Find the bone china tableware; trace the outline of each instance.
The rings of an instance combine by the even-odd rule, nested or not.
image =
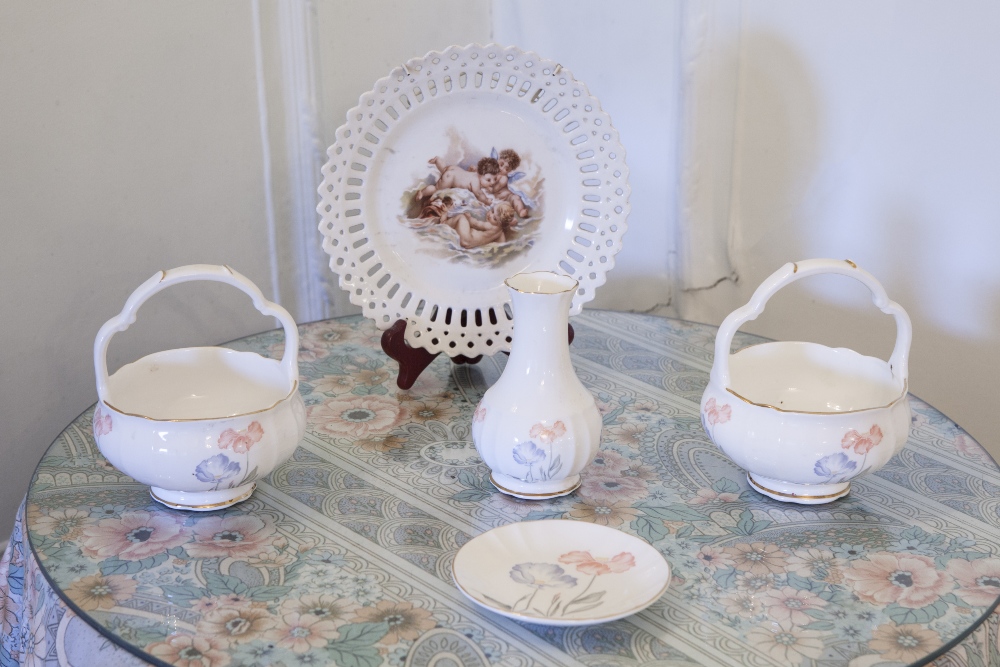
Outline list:
[[[295,322],[284,308],[265,299],[260,290],[247,278],[226,266],[192,265],[159,272],[136,289],[128,299],[121,313],[104,324],[95,339],[94,358],[99,400],[93,420],[93,433],[101,453],[117,468],[150,488],[151,497],[170,508],[202,511],[226,507],[250,497],[256,480],[266,475],[292,454],[305,432],[305,407],[298,391],[298,334]],[[149,297],[174,284],[199,280],[228,283],[249,295],[260,312],[277,318],[284,328],[285,346],[281,362],[252,353],[212,347],[167,350],[148,355],[119,369],[113,376],[108,376],[106,354],[111,337],[135,322],[136,311]]]
[[[90,409],[67,424],[34,471],[0,571],[0,600],[5,600],[13,632],[0,632],[0,654],[34,636],[34,654],[67,656],[66,664],[89,665],[100,654],[103,667],[175,663],[200,646],[213,665],[385,665],[417,667],[597,667],[678,667],[837,667],[937,663],[955,667],[985,667],[995,649],[1000,612],[989,615],[1000,596],[1000,516],[996,511],[1000,469],[984,448],[939,410],[911,396],[911,439],[881,471],[852,483],[852,493],[828,507],[779,503],[751,490],[743,472],[707,438],[697,418],[709,370],[717,327],[639,314],[586,309],[575,319],[571,359],[607,418],[600,450],[576,493],[538,503],[509,498],[494,489],[468,435],[475,404],[500,375],[505,355],[495,355],[472,367],[438,359],[409,393],[395,389],[373,322],[358,315],[300,325],[300,390],[310,410],[306,434],[293,456],[261,481],[251,499],[218,513],[176,512],[150,500],[147,487],[109,466],[92,441]],[[648,543],[669,562],[672,576],[667,590],[652,606],[632,617],[601,625],[561,629],[505,618],[468,600],[452,581],[457,552],[492,528],[536,520],[553,535],[565,520],[608,527]],[[577,568],[588,560],[560,556],[582,550],[612,570],[624,567],[623,551],[636,555],[636,567],[599,574],[585,595],[614,588],[643,568],[638,552],[589,537],[542,554],[538,540],[525,558],[502,563],[486,573],[506,589],[480,591],[509,606],[533,589],[509,576],[515,564],[538,563],[558,566],[582,588],[595,577]],[[281,345],[281,330],[255,334],[226,346],[267,356]],[[544,611],[555,593],[570,602],[571,588],[545,587],[531,603]],[[736,332],[737,344],[765,342],[752,334]]]
[[[715,341],[715,355],[708,386],[701,400],[701,420],[710,438],[745,472],[753,489],[776,500],[805,504],[824,504],[848,494],[851,480],[879,469],[906,444],[910,426],[910,410],[907,400],[907,364],[912,332],[910,320],[903,308],[888,298],[884,289],[874,277],[848,260],[815,259],[786,264],[761,284],[747,304],[730,314],[721,325]],[[846,349],[805,342],[771,342],[745,348],[730,356],[731,339],[739,327],[762,313],[769,298],[781,288],[801,278],[824,273],[844,275],[860,281],[871,291],[874,304],[895,319],[898,336],[888,362]]]
[[[561,520],[519,522],[492,529],[468,542],[457,552],[452,568],[454,581],[463,594],[477,604],[501,615],[541,625],[580,626],[612,621],[641,611],[657,600],[667,589],[671,576],[670,567],[659,552],[643,540],[611,528],[585,522]]]
[[[575,279],[549,272],[533,272],[512,276],[506,283],[511,295],[516,329],[508,362],[499,380],[485,393],[473,416],[472,435],[477,451],[491,471],[490,482],[505,494],[528,499],[543,499],[568,494],[580,485],[580,473],[593,459],[600,443],[602,420],[593,396],[577,377],[570,358],[567,336],[568,310],[578,284]]]
[[[319,208],[323,245],[340,285],[381,331],[405,321],[404,339],[410,346],[454,357],[488,355],[508,349],[513,325],[505,310],[508,299],[502,282],[514,273],[547,270],[569,274],[580,281],[570,311],[576,315],[604,283],[621,245],[629,209],[629,173],[619,136],[597,98],[561,64],[514,47],[474,45],[449,47],[408,61],[377,82],[348,113],[323,166]]]

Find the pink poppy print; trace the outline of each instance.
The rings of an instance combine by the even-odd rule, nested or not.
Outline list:
[[[883,552],[870,555],[868,559],[855,561],[844,573],[844,577],[861,600],[881,605],[895,603],[903,607],[914,609],[929,605],[951,590],[954,584],[951,575],[936,569],[934,561],[925,556],[914,554],[900,555]]]
[[[535,424],[531,429],[529,435],[533,438],[537,438],[542,444],[548,444],[566,433],[566,427],[562,421],[557,421],[550,427],[546,427],[541,423]]]
[[[795,625],[807,625],[812,619],[808,612],[822,608],[828,603],[810,591],[799,590],[786,586],[781,589],[768,591],[760,599],[770,617],[780,622],[789,622]]]
[[[968,561],[961,558],[954,558],[947,563],[947,571],[955,580],[959,587],[955,592],[965,603],[974,606],[988,607],[994,603],[1000,595],[1000,558],[987,558]]]
[[[717,405],[715,398],[710,398],[705,405],[705,413],[706,419],[709,424],[714,425],[728,422],[731,417],[731,407],[727,404]]]
[[[82,553],[91,558],[103,558],[116,557],[122,560],[136,561],[145,559],[186,543],[190,537],[190,532],[177,517],[165,516],[143,510],[123,512],[121,516],[105,519],[96,524],[84,527],[82,531]]]
[[[883,432],[879,426],[875,423],[865,435],[853,429],[851,429],[842,439],[842,449],[853,449],[855,453],[862,455],[866,455],[883,440]]]
[[[253,421],[245,430],[237,431],[233,429],[226,429],[220,436],[218,442],[220,449],[228,449],[231,447],[233,452],[242,454],[248,452],[253,445],[260,441],[264,433],[262,426],[259,422]]]
[[[112,432],[113,425],[111,415],[104,413],[100,405],[98,405],[94,413],[93,422],[93,430],[95,438]]]
[[[585,574],[598,575],[613,573],[622,573],[632,568],[635,564],[634,556],[628,552],[623,552],[613,557],[593,557],[589,551],[573,551],[559,556],[559,562],[565,564],[575,564],[578,571]]]

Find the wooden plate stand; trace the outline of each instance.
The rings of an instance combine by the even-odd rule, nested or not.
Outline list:
[[[399,319],[389,328],[384,331],[381,338],[381,346],[384,352],[391,358],[397,361],[399,365],[399,372],[397,378],[397,386],[401,389],[406,390],[412,387],[416,380],[423,371],[440,353],[432,353],[423,348],[413,348],[405,341],[406,320]],[[471,358],[463,355],[458,355],[450,358],[455,364],[476,364],[482,359],[483,355],[479,355]],[[571,345],[575,335],[572,325],[568,325],[568,340]]]

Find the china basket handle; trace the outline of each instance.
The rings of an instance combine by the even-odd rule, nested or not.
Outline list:
[[[829,273],[844,275],[862,282],[872,292],[872,301],[881,311],[894,316],[897,329],[896,342],[889,361],[890,369],[897,388],[901,391],[905,388],[908,375],[908,358],[912,337],[912,327],[909,317],[902,307],[889,299],[883,287],[875,277],[849,260],[813,259],[786,264],[764,281],[756,290],[747,304],[732,312],[721,324],[715,342],[715,357],[711,373],[713,381],[724,387],[730,387],[730,370],[729,361],[731,344],[735,333],[746,322],[756,319],[764,310],[767,302],[773,294],[783,287],[802,278],[818,274]]]
[[[185,266],[159,272],[139,286],[128,298],[120,314],[107,321],[98,332],[94,346],[94,359],[98,393],[101,400],[106,400],[108,376],[106,355],[110,340],[114,334],[125,330],[136,321],[135,311],[148,299],[165,288],[181,283],[193,281],[213,281],[226,283],[239,289],[251,297],[254,305],[262,314],[277,318],[284,328],[285,348],[280,363],[283,373],[287,377],[290,392],[298,378],[298,350],[299,346],[297,325],[286,309],[266,299],[260,289],[243,275],[227,266],[201,264]]]

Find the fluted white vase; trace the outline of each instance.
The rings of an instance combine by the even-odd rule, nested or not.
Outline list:
[[[534,272],[514,275],[505,282],[513,300],[514,332],[509,360],[501,377],[485,394],[473,417],[472,436],[481,458],[491,468],[491,482],[502,492],[520,498],[541,499],[566,495],[580,486],[580,473],[593,459],[599,447],[602,419],[593,396],[577,377],[571,362],[567,337],[568,313],[578,282],[569,277],[549,272]]]

